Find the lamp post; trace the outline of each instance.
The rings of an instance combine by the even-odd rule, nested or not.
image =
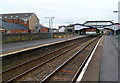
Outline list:
[[[113,11],[113,13],[118,13],[118,23],[119,21],[119,14],[120,12],[118,8],[118,11]],[[119,27],[117,26],[119,25],[114,25],[114,31],[114,35],[116,35],[116,30],[115,32],[116,29],[115,28]]]
[[[44,17],[47,18],[49,21],[49,30],[51,40],[53,37],[53,30],[52,32],[53,24],[53,19],[55,19],[55,17]]]

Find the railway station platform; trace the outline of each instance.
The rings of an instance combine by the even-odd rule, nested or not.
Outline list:
[[[118,82],[119,75],[117,74],[120,74],[119,70],[118,69],[118,68],[120,65],[119,63],[118,65],[118,61],[120,64],[120,60],[118,60],[119,58],[118,57],[119,53],[117,52],[119,52],[118,47],[118,43],[119,43],[117,38],[113,36],[105,36],[105,38],[103,44],[103,48],[101,60],[100,76],[100,81],[107,81],[112,82],[110,81]],[[119,81],[120,83],[120,80]]]
[[[86,83],[90,83],[88,82],[93,83],[90,81],[95,81],[95,83],[99,83],[97,82],[100,81],[100,83],[120,83],[120,70],[119,72],[120,66],[120,57],[118,57],[119,55],[119,48],[118,50],[120,43],[120,41],[118,41],[118,37],[105,35],[102,39],[98,45],[98,46],[94,54],[94,55],[89,64],[82,79],[82,81],[89,81]]]
[[[3,44],[2,47],[2,53],[4,54],[16,51],[21,50],[28,49],[26,48],[31,48],[36,46],[40,46],[41,44],[41,46],[50,45],[52,42],[52,44],[55,43],[59,42],[66,41],[74,39],[81,37],[84,37],[88,35],[82,35],[80,36],[76,36],[63,38],[55,39],[44,39],[29,41],[19,42],[11,43]]]
[[[118,80],[120,83],[120,74],[119,70],[120,64],[119,58],[120,60],[119,53],[119,47],[120,43],[119,43],[120,41],[117,40],[120,38],[113,36],[104,35],[100,40],[100,43],[99,41],[98,46],[95,51],[94,55],[91,60],[83,77],[82,81],[98,81],[105,83],[118,83]],[[50,39],[38,40],[22,42],[13,43],[3,44],[3,52],[11,52],[17,50],[25,49],[30,48],[37,46],[41,46],[53,44],[59,42],[67,41],[69,40],[85,37],[85,35],[81,36],[77,36],[65,38],[57,39]]]

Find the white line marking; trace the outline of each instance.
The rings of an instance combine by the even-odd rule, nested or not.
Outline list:
[[[97,48],[102,38],[101,38],[96,45],[93,51],[90,56],[90,57],[82,70],[82,71],[79,76],[76,82],[76,83],[80,83],[84,75],[89,64]]]

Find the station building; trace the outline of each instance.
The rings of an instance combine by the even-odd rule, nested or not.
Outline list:
[[[27,31],[28,33],[36,31],[36,29],[40,28],[39,20],[37,16],[35,13],[12,13],[12,14],[2,14],[2,19],[1,19],[3,21],[4,24],[4,26],[2,26],[7,31],[7,30],[10,30],[8,31],[9,33],[21,33],[22,31],[23,33],[26,32],[26,28],[27,28]],[[18,26],[15,27],[16,23]],[[14,26],[14,27],[9,27],[9,26]],[[21,28],[19,26],[22,26]],[[21,31],[21,29],[24,29]],[[9,26],[7,26],[8,24]],[[5,27],[6,25],[7,27]],[[8,29],[8,27],[10,28]],[[24,28],[23,28],[24,27]],[[6,28],[7,28],[7,29]],[[16,31],[17,30],[17,31]]]
[[[93,28],[87,27],[81,24],[77,23],[78,24],[73,24],[66,26],[59,26],[59,32],[62,32],[60,31],[65,32],[74,32],[80,35],[80,34],[84,35],[85,34],[96,34],[98,32],[97,28]]]

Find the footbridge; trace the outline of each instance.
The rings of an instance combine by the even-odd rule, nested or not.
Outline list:
[[[115,24],[111,21],[86,21],[83,25],[88,27],[95,28],[101,28],[108,27],[113,25]]]

